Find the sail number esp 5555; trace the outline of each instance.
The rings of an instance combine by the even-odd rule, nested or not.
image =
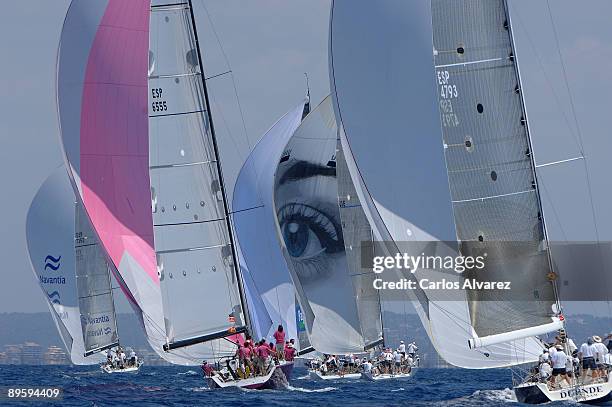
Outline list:
[[[163,89],[161,88],[153,88],[151,89],[152,97],[154,100],[152,103],[152,112],[164,112],[168,110],[167,102],[165,100],[161,100],[163,96]]]

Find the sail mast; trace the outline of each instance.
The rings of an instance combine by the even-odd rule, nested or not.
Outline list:
[[[205,101],[207,107],[206,112],[209,124],[214,153],[217,159],[215,162],[219,175],[219,181],[228,232],[231,248],[231,254],[238,286],[239,295],[246,326],[249,334],[251,330],[251,325],[250,316],[244,291],[243,281],[242,281],[232,226],[231,221],[223,175],[220,163],[220,156],[216,138],[211,110],[206,82],[204,67],[199,42],[197,29],[193,9],[192,0],[188,0],[189,9],[194,36],[196,53],[197,53],[198,61],[202,78],[202,83]]]
[[[529,148],[529,158],[531,162],[532,173],[535,185],[538,206],[541,218],[544,239],[547,244],[547,255],[550,269],[553,273],[549,278],[552,285],[558,313],[561,313],[560,301],[556,281],[556,275],[551,253],[550,241],[548,236],[545,217],[542,204],[536,170],[536,165],[531,134],[529,128],[529,122],[522,87],[522,83],[519,66],[517,59],[509,7],[507,0],[503,1],[507,24],[507,28],[509,36],[512,53],[512,62],[515,69],[517,84],[517,92],[519,96],[527,141]],[[565,325],[564,319],[560,321]]]

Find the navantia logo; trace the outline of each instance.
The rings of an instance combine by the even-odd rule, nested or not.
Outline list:
[[[47,255],[45,259],[45,264],[44,268],[45,270],[50,269],[54,271],[57,271],[61,265],[60,260],[61,262],[61,255],[56,258],[50,255]]]
[[[97,317],[93,317],[89,316],[81,315],[81,320],[83,324],[88,325],[92,325],[102,323],[106,323],[110,322],[110,318],[108,315],[104,315]]]
[[[59,284],[63,285],[66,284],[66,278],[58,273],[56,273],[61,266],[61,255],[55,257],[51,255],[46,255],[44,263],[44,271],[48,270],[53,274],[59,274],[50,277],[43,275],[39,275],[39,280],[41,284]],[[51,295],[58,292],[56,292],[49,294],[52,302],[59,303],[54,301],[59,298],[51,298]]]

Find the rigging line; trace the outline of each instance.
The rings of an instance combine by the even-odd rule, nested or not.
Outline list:
[[[561,51],[558,35],[554,20],[550,6],[549,0],[546,0],[547,7],[554,36],[557,48],[557,50],[562,69],[564,80],[568,94],[572,113],[580,143],[581,150],[581,154],[584,155],[584,147],[582,139],[582,135],[580,129],[573,99],[567,76],[567,72],[563,57]]]
[[[556,161],[543,164],[536,164],[536,168],[547,167],[547,166],[556,165],[558,164],[570,162],[583,159],[585,158],[584,156],[580,156],[578,157],[572,158]]]
[[[263,208],[265,205],[261,204],[263,205],[259,205],[247,208],[234,211],[230,211],[229,214],[231,215],[243,212],[248,211],[255,209]]]
[[[212,30],[228,68],[230,68],[229,72],[231,72],[231,65],[221,42],[218,34],[207,7],[203,0],[201,2],[205,11]],[[250,152],[252,148],[249,138],[243,111],[238,94],[236,85],[235,80],[232,73],[231,77],[234,91],[237,103],[239,109],[244,132],[249,150]]]
[[[231,68],[230,70],[208,77],[205,77],[205,81],[208,81],[215,78],[225,75],[229,73],[233,73],[232,72]]]
[[[559,109],[575,143],[576,143],[579,150],[582,151],[582,147],[581,143],[577,138],[574,130],[570,123],[565,111],[562,106],[559,96],[555,90],[555,88],[552,84],[552,81],[548,75],[543,63],[538,52],[534,42],[529,33],[520,15],[517,12],[518,21],[526,35],[530,45],[533,51],[541,71],[545,78],[549,88],[554,97]]]

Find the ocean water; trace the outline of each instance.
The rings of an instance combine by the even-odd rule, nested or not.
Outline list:
[[[349,380],[320,382],[309,379],[305,368],[296,368],[287,388],[280,390],[209,389],[198,368],[180,367],[149,367],[145,365],[138,374],[111,375],[101,372],[97,366],[85,367],[53,366],[0,366],[0,386],[26,387],[31,386],[56,386],[64,389],[63,399],[52,404],[64,406],[109,406],[113,405],[130,406],[234,406],[386,406],[518,406],[512,391],[511,371],[504,369],[482,371],[455,369],[419,369],[414,376],[408,379],[385,380],[374,382],[359,380]],[[50,402],[38,403],[32,400],[20,403],[0,399],[0,405],[50,405]]]

